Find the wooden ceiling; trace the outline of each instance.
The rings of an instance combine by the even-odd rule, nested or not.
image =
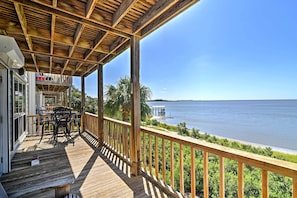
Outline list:
[[[15,38],[22,51],[25,58],[25,69],[28,71],[76,76],[86,76],[96,70],[98,64],[106,64],[130,46],[130,39],[132,35],[143,38],[199,0],[0,0],[0,34],[8,35]]]

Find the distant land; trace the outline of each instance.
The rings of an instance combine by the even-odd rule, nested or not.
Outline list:
[[[208,101],[292,101],[297,100],[297,99],[229,99],[223,100],[225,99],[214,100],[216,99],[212,100],[195,100],[191,99],[185,100],[187,99],[183,100],[175,100],[159,99],[154,99],[150,100],[147,100],[147,102],[178,102],[195,101],[199,101],[203,102]]]

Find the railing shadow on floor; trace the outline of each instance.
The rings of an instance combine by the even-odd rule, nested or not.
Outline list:
[[[140,175],[135,177],[131,177],[130,172],[130,165],[127,159],[122,159],[119,155],[115,153],[106,145],[98,149],[98,143],[97,139],[94,135],[87,132],[81,133],[81,137],[94,151],[93,155],[92,155],[87,163],[81,172],[81,173],[85,173],[79,175],[76,180],[74,184],[76,188],[84,183],[84,180],[86,175],[85,170],[90,170],[98,156],[99,156],[109,167],[133,192],[133,197],[159,197],[163,198],[168,197],[177,197],[172,194],[167,194],[169,193],[163,191],[162,188],[159,188],[159,185],[144,172]],[[73,192],[75,193],[81,196],[81,194],[77,192]]]

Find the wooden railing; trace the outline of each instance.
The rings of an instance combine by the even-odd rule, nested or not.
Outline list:
[[[42,129],[41,120],[50,120],[52,119],[50,114],[38,115],[40,114],[34,114],[32,115],[27,115],[26,125],[27,127],[26,131],[28,136],[33,136],[40,135]],[[45,129],[44,127],[45,132],[48,132],[53,130],[53,127],[50,123],[49,125],[45,125]],[[73,122],[69,123],[71,124],[71,129],[79,130],[78,129],[78,124]],[[78,119],[78,114],[73,114],[72,117]]]
[[[57,84],[67,85],[71,86],[72,82],[72,78],[73,77],[64,75],[56,74],[40,73],[36,73],[36,83],[39,84],[52,84],[59,85]]]
[[[197,181],[203,182],[203,186],[200,190],[205,198],[214,195],[209,192],[215,185],[218,186],[218,197],[226,197],[225,186],[229,184],[226,180],[226,175],[228,175],[228,168],[229,161],[235,161],[237,165],[237,183],[236,192],[232,195],[240,198],[246,196],[244,188],[246,179],[244,173],[250,170],[255,169],[259,170],[259,174],[254,175],[255,179],[260,179],[261,187],[261,192],[258,196],[269,197],[269,182],[270,174],[278,174],[282,176],[290,178],[288,182],[291,187],[290,197],[297,198],[297,164],[259,155],[230,148],[187,137],[176,135],[178,134],[164,132],[145,127],[141,127],[141,158],[143,170],[151,175],[164,186],[168,186],[180,192],[183,197],[187,193],[192,197],[196,197]],[[108,118],[104,118],[104,140],[105,144],[129,160],[131,147],[130,142],[130,124]],[[85,119],[85,126],[88,131],[97,133],[96,128],[97,124],[96,115],[92,115],[86,114]],[[209,171],[212,166],[217,166],[217,172],[219,176],[215,184],[209,184],[210,177],[214,177],[214,173]],[[190,178],[190,186],[184,186],[185,178]],[[185,160],[190,160],[190,167],[185,167]],[[200,164],[197,163],[197,158],[200,158]],[[217,160],[219,162],[212,163]],[[178,177],[174,177],[177,173]]]
[[[85,130],[93,134],[98,137],[98,117],[97,115],[86,112],[83,116],[83,122],[84,130]]]

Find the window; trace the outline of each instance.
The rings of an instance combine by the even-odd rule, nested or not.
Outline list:
[[[21,113],[25,113],[26,109],[26,104],[25,106],[26,98],[26,87],[24,82],[18,78],[14,76],[14,109],[14,113],[17,114]]]

